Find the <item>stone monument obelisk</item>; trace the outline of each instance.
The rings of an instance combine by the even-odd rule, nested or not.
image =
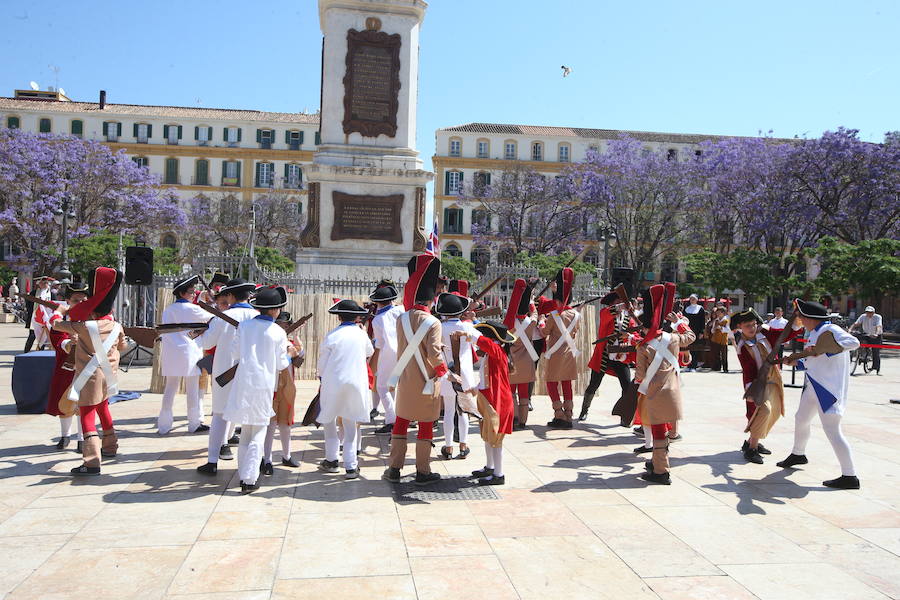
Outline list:
[[[307,171],[308,193],[308,218],[298,259],[299,275],[315,277],[406,278],[405,263],[425,246],[425,187],[434,174],[424,170],[415,146],[418,73],[419,33],[427,3],[421,0],[319,0],[320,23],[323,37],[320,144]]]

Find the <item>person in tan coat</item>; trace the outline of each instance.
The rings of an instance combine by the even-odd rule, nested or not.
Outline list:
[[[58,319],[53,322],[53,329],[77,338],[74,357],[75,375],[68,397],[69,401],[77,399],[84,438],[83,449],[84,464],[71,470],[72,475],[100,475],[101,456],[112,457],[116,455],[118,444],[112,417],[108,405],[108,397],[118,392],[117,373],[120,354],[127,346],[122,328],[110,314],[122,280],[122,274],[114,269],[99,266],[90,278],[89,298],[69,308],[62,304],[56,311],[69,317],[68,321]],[[96,421],[99,416],[103,432],[102,446],[96,427]]]
[[[638,410],[643,424],[650,425],[653,441],[652,459],[645,464],[646,471],[640,476],[648,482],[667,485],[671,484],[669,472],[667,424],[674,423],[682,418],[679,366],[678,356],[681,348],[686,347],[696,339],[687,322],[672,312],[675,295],[675,283],[667,283],[663,285],[655,285],[643,293],[643,312],[640,317],[642,326],[646,332],[643,340],[637,349],[635,380],[638,385]],[[664,328],[664,320],[678,324],[676,331],[664,331],[672,328],[668,323]]]
[[[568,306],[571,297],[574,280],[574,271],[568,267],[559,271],[551,288],[553,292],[553,299],[541,298],[539,304],[539,313],[547,316],[543,333],[546,341],[544,355],[544,378],[554,411],[554,418],[546,425],[551,428],[571,429],[573,414],[573,395],[572,382],[578,377],[578,367],[577,360],[580,354],[575,344],[581,316],[579,311]],[[562,388],[562,399],[560,395],[560,383]]]
[[[435,297],[441,262],[433,255],[418,255],[408,262],[409,279],[404,288],[404,312],[397,320],[398,361],[390,376],[389,387],[395,388],[396,410],[397,417],[393,428],[388,466],[381,478],[394,483],[399,483],[407,449],[407,432],[411,421],[418,421],[416,448],[416,485],[423,485],[440,480],[440,474],[431,472],[430,459],[434,421],[438,419],[442,403],[440,393],[440,380],[448,374],[442,350],[442,328],[440,322],[429,313]]]
[[[515,399],[515,418],[513,430],[525,430],[528,419],[531,387],[537,378],[536,365],[540,355],[532,342],[538,329],[538,323],[529,314],[535,281],[528,282],[524,279],[516,279],[503,323],[507,330],[514,333],[516,340],[510,348],[509,356],[512,368],[509,372],[509,384]]]

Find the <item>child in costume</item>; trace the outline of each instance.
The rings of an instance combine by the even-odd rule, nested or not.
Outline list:
[[[468,326],[459,318],[470,308],[471,300],[456,293],[443,293],[438,296],[434,312],[439,317],[444,319],[442,323],[442,343],[445,363],[454,365],[452,370],[459,375],[459,382],[441,381],[441,394],[443,401],[443,427],[444,441],[440,455],[447,460],[453,458],[454,431],[458,426],[459,434],[460,454],[456,457],[462,459],[467,457],[470,451],[467,443],[468,437],[469,422],[467,413],[457,414],[457,392],[475,392],[478,381],[473,365],[473,351],[467,337],[460,338],[458,349],[458,356],[454,356],[454,345],[451,339],[455,332],[469,332]]]
[[[241,424],[241,437],[238,452],[238,469],[242,494],[257,490],[265,436],[271,419],[275,414],[272,408],[278,373],[290,365],[289,344],[284,330],[274,322],[287,300],[286,291],[280,287],[267,287],[259,289],[250,303],[260,313],[255,318],[244,321],[239,327],[236,341],[231,347],[232,364],[238,365],[234,378],[231,383],[227,402],[222,416],[224,420]],[[216,354],[226,349],[219,347]]]
[[[274,474],[272,459],[275,432],[277,428],[282,449],[282,458],[281,462],[283,466],[296,468],[301,465],[291,457],[291,427],[294,422],[294,409],[296,394],[296,388],[294,378],[294,368],[301,366],[305,355],[301,343],[294,339],[288,338],[289,348],[289,353],[292,357],[291,364],[286,368],[279,371],[277,384],[273,398],[273,410],[275,414],[268,426],[265,439],[261,472],[268,477]],[[282,311],[276,319],[275,323],[286,330],[291,324],[291,316],[289,312]]]
[[[635,380],[639,386],[638,408],[642,423],[650,426],[653,442],[652,459],[645,464],[646,469],[641,478],[652,483],[670,485],[668,453],[669,438],[668,433],[672,424],[682,419],[678,356],[681,348],[688,347],[696,338],[686,322],[670,311],[674,305],[675,283],[653,286],[643,294],[643,311],[640,317],[641,323],[646,332],[644,340],[638,348]],[[664,331],[663,323],[664,315],[666,320],[678,324],[674,332]]]
[[[327,472],[336,472],[341,441],[338,434],[337,418],[341,419],[343,430],[343,458],[347,479],[356,479],[359,475],[357,452],[360,446],[358,423],[368,423],[371,404],[371,394],[367,364],[374,350],[367,334],[357,323],[358,319],[368,314],[367,310],[352,300],[340,300],[329,309],[329,313],[337,315],[341,323],[325,336],[319,351],[318,373],[320,378],[320,410],[317,421],[323,424],[325,439],[325,459],[319,469]]]
[[[514,422],[514,429],[522,430],[526,429],[529,412],[529,406],[532,387],[537,378],[536,368],[540,355],[533,342],[534,337],[539,334],[538,322],[530,316],[531,303],[535,281],[528,282],[524,279],[516,279],[503,323],[507,330],[515,332],[516,340],[510,349],[510,359],[514,369],[509,375],[509,381],[516,400],[516,418]]]
[[[574,280],[574,271],[570,268],[564,268],[558,272],[552,285],[553,299],[540,299],[538,309],[541,314],[548,316],[542,334],[546,341],[546,348],[544,352],[544,378],[554,411],[554,418],[546,425],[551,428],[572,429],[573,399],[572,383],[578,376],[577,358],[581,354],[575,343],[581,317],[581,312],[568,306],[571,297]],[[560,395],[560,386],[562,390],[562,399]]]
[[[67,316],[69,320],[55,319],[52,326],[55,331],[66,333],[77,340],[74,354],[75,375],[68,394],[69,401],[77,400],[83,436],[83,464],[71,470],[72,475],[100,475],[101,456],[115,457],[118,447],[117,437],[108,404],[108,397],[119,392],[117,377],[120,353],[128,347],[122,328],[110,314],[122,280],[122,273],[110,268],[99,267],[94,270],[90,282],[88,298],[71,307],[60,305],[56,311],[62,316]],[[99,416],[103,432],[102,444],[96,428],[96,421]]]
[[[68,390],[74,377],[74,365],[70,359],[77,340],[67,333],[52,329],[53,322],[64,318],[60,313],[54,311],[48,322],[51,328],[49,335],[50,342],[56,354],[56,360],[49,390],[46,414],[59,417],[60,427],[60,438],[55,448],[61,450],[67,448],[69,444],[74,415],[77,411],[77,404],[67,401]],[[65,285],[65,305],[69,308],[87,298],[88,285],[79,281],[71,283]],[[79,447],[82,440],[80,419],[76,434]]]
[[[404,311],[402,307],[392,304],[400,294],[392,284],[385,283],[379,285],[369,296],[370,300],[375,303],[376,309],[370,323],[373,335],[372,342],[377,352],[375,387],[377,399],[376,404],[380,403],[383,407],[385,412],[385,420],[383,426],[375,430],[375,435],[390,435],[396,418],[394,393],[387,387],[391,372],[397,361],[397,320]]]
[[[479,388],[479,398],[478,407],[482,417],[481,434],[485,443],[486,465],[483,469],[473,472],[473,476],[478,478],[479,485],[505,485],[505,474],[503,468],[503,452],[502,445],[504,437],[513,431],[514,404],[509,382],[509,349],[516,341],[516,336],[512,335],[502,323],[495,321],[488,321],[474,326],[480,335],[475,341],[478,355],[484,357],[483,374]]]
[[[859,489],[860,483],[855,470],[851,449],[841,430],[841,422],[846,406],[848,394],[850,368],[849,351],[858,348],[860,344],[857,338],[830,321],[828,308],[819,303],[796,299],[795,303],[802,324],[807,333],[807,339],[803,351],[791,355],[784,360],[785,365],[793,365],[802,360],[805,371],[805,381],[795,419],[794,446],[791,455],[776,464],[784,469],[808,463],[805,451],[809,438],[812,418],[817,414],[827,437],[841,466],[841,477],[823,482],[826,487],[842,489]]]

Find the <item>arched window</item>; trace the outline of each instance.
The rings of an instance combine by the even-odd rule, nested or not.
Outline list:
[[[490,262],[490,249],[483,247],[475,247],[471,253],[471,261],[474,265],[476,274],[481,275],[483,274]]]
[[[531,143],[531,161],[544,161],[544,143],[537,141]]]
[[[483,158],[485,159],[490,157],[490,143],[488,139],[484,138],[479,138],[476,142],[476,154],[477,158]]]
[[[462,139],[458,137],[453,137],[449,139],[448,155],[452,157],[461,157]]]
[[[444,247],[444,251],[452,256],[457,257],[462,257],[462,252],[460,248],[457,244],[453,243],[449,243]]]
[[[83,121],[79,119],[73,119],[70,124],[70,133],[74,136],[80,138],[83,136]]]
[[[562,163],[566,163],[570,162],[571,158],[571,147],[569,143],[563,142],[558,145],[558,161]]]
[[[161,247],[166,248],[177,249],[177,240],[174,234],[168,233],[163,235],[161,241]]]
[[[16,129],[20,128],[20,118],[17,116],[8,116],[6,122],[7,128],[12,129]]]
[[[50,133],[52,128],[51,125],[51,120],[48,118],[41,118],[39,121],[39,133]]]
[[[518,155],[517,152],[517,142],[514,140],[506,140],[504,143],[504,160],[516,160]]]

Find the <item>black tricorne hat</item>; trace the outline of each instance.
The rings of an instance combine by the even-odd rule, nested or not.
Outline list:
[[[369,311],[362,307],[355,301],[351,299],[345,299],[339,301],[329,308],[328,312],[332,314],[359,315],[366,315]]]
[[[375,302],[390,302],[397,298],[399,294],[398,290],[391,284],[377,287],[369,296],[369,299]]]
[[[763,320],[753,307],[748,308],[748,309],[734,313],[730,318],[730,324],[733,328],[739,326],[745,322],[755,321],[759,324],[763,324]]]
[[[230,279],[229,275],[221,272],[215,272],[210,280],[208,285],[212,286],[216,284],[227,284]]]
[[[830,315],[829,311],[823,304],[812,301],[806,301],[798,298],[796,301],[798,309],[801,315],[809,318],[818,319],[827,319]]]
[[[255,284],[247,282],[240,278],[236,278],[227,281],[225,285],[219,290],[218,294],[223,294],[239,292],[253,292],[256,288]]]
[[[76,280],[72,282],[65,285],[64,298],[69,299],[74,293],[82,293],[87,294],[89,289],[89,284],[80,280]]]
[[[490,320],[485,322],[479,323],[474,326],[481,334],[499,343],[512,344],[518,339],[514,334],[510,333],[507,327],[501,322],[494,320]]]
[[[177,296],[184,292],[191,287],[195,285],[199,280],[199,275],[192,275],[175,283],[173,287],[173,294]]]
[[[287,293],[283,287],[264,287],[257,290],[255,297],[250,300],[250,305],[259,310],[278,308],[283,307],[287,302]]]
[[[466,311],[471,304],[470,299],[454,293],[444,293],[439,294],[435,308],[436,315],[451,317],[460,315]]]

